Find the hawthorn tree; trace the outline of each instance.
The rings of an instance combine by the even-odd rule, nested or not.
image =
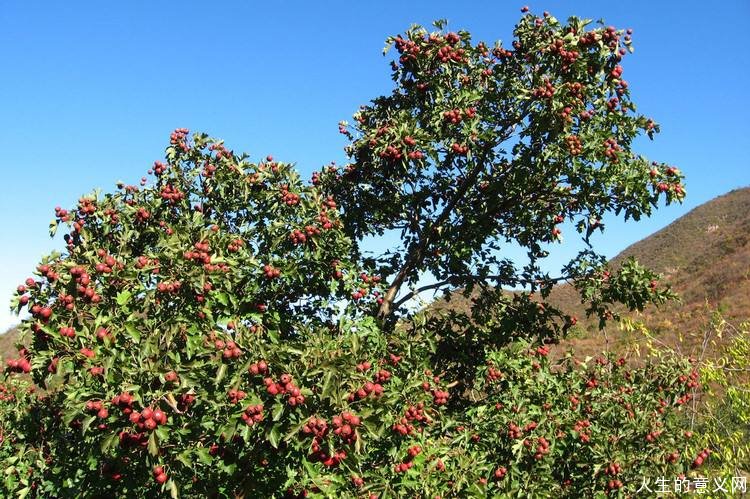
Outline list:
[[[586,241],[608,211],[638,219],[665,197],[667,202],[683,198],[678,170],[637,157],[630,148],[636,135],[658,131],[655,122],[634,114],[620,62],[631,41],[623,32],[572,18],[566,23],[525,13],[509,48],[472,43],[467,32],[428,32],[419,26],[389,40],[401,54],[393,65],[395,90],[356,113],[356,128],[339,127],[351,140],[349,165],[325,167],[307,183],[289,165],[269,158],[254,163],[205,135],[178,129],[172,134],[164,162],[156,162],[139,186],[120,185],[116,193],[86,195],[70,210],[57,208],[51,232],[65,227],[66,250],[45,257],[12,303],[32,315],[20,325],[28,343],[7,364],[6,375],[29,373],[33,383],[10,377],[0,391],[4,493],[36,496],[169,495],[224,497],[359,496],[372,497],[549,494],[633,494],[643,475],[678,475],[690,462],[681,409],[699,383],[688,360],[666,358],[634,369],[618,358],[549,360],[549,347],[574,321],[543,301],[554,283],[570,281],[602,322],[614,316],[611,305],[620,301],[633,310],[669,298],[654,274],[632,262],[613,270],[590,248],[552,277],[540,271],[546,244],[560,239],[557,224],[573,220]],[[404,303],[424,289],[460,289],[476,297],[469,313],[405,312]],[[363,238],[400,229],[400,247],[376,259],[362,253]],[[502,254],[502,244],[512,241],[528,249],[529,263],[519,268]],[[403,292],[427,272],[437,283]],[[502,291],[523,284],[525,291]]]

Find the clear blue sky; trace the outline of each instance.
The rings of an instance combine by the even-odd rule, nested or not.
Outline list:
[[[305,176],[326,162],[343,160],[343,139],[337,132],[337,121],[349,118],[359,105],[390,89],[388,61],[381,53],[385,36],[403,31],[412,23],[429,24],[433,19],[448,18],[451,29],[466,29],[482,40],[508,39],[522,3],[502,1],[256,2],[156,2],[152,1],[72,2],[6,0],[0,10],[0,151],[0,208],[4,220],[0,253],[0,330],[12,321],[6,305],[16,285],[29,275],[41,255],[56,245],[46,237],[54,205],[71,206],[79,195],[97,186],[111,190],[118,179],[134,184],[162,153],[172,128],[185,127],[226,139],[231,149],[249,151],[256,159],[271,153],[280,160],[295,161]],[[641,142],[641,151],[654,159],[672,162],[687,174],[688,198],[684,205],[661,210],[650,220],[637,224],[610,224],[609,236],[598,238],[601,250],[610,257],[699,204],[734,188],[750,184],[747,86],[750,77],[746,22],[750,15],[748,0],[716,2],[644,1],[625,2],[548,1],[529,4],[535,13],[548,10],[560,19],[575,14],[634,29],[635,54],[625,59],[625,74],[641,111],[656,118],[663,130],[654,143]]]

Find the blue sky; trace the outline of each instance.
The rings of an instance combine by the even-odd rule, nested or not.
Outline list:
[[[98,186],[110,191],[118,179],[134,184],[162,153],[171,130],[182,126],[226,139],[228,146],[259,158],[271,154],[283,161],[295,161],[305,176],[330,160],[343,161],[343,139],[337,132],[337,121],[349,118],[359,105],[390,89],[388,61],[381,53],[385,36],[403,31],[412,23],[429,24],[433,19],[447,18],[451,29],[469,29],[477,40],[508,39],[522,3],[502,1],[348,2],[152,2],[36,2],[6,0],[0,12],[0,60],[2,64],[0,102],[0,210],[4,221],[0,257],[0,331],[13,321],[5,306],[17,284],[29,275],[41,255],[59,244],[46,236],[55,205],[71,206],[80,195]],[[609,223],[609,233],[595,241],[608,257],[670,222],[695,206],[732,189],[750,184],[747,85],[750,75],[745,25],[750,13],[750,2],[739,0],[717,3],[672,1],[617,2],[549,1],[529,4],[536,14],[548,10],[560,19],[575,14],[634,29],[635,54],[625,59],[625,73],[640,111],[656,118],[663,130],[655,142],[640,141],[640,151],[651,158],[676,164],[687,174],[688,198],[683,205],[660,210],[652,219],[636,224]]]

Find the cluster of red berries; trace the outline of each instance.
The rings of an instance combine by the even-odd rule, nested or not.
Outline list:
[[[59,278],[59,274],[54,271],[49,265],[45,264],[37,266],[38,271],[42,276],[46,277],[49,282],[54,282]]]
[[[245,243],[242,239],[237,238],[231,241],[228,246],[228,251],[233,253],[238,251],[243,247]]]
[[[433,403],[437,406],[446,404],[448,400],[450,395],[448,391],[441,390],[437,389],[432,390],[433,399]]]
[[[649,432],[644,439],[649,442],[653,442],[661,435],[662,431],[660,430],[657,430]]]
[[[618,48],[619,42],[620,37],[616,30],[613,26],[610,26],[603,30],[601,35],[602,41],[606,43],[610,50],[614,52]],[[621,48],[620,55],[624,55],[625,51]]]
[[[607,102],[607,107],[608,111],[613,112],[615,112],[620,104],[620,99],[617,97],[611,97]],[[626,110],[625,106],[622,107],[623,112]]]
[[[313,461],[320,461],[325,467],[334,467],[347,458],[347,454],[344,450],[340,450],[331,455],[321,449],[320,444],[317,440],[314,440],[311,449],[313,453],[309,458]]]
[[[109,412],[107,408],[103,405],[102,401],[98,400],[90,400],[86,402],[85,407],[86,411],[90,413],[95,413],[98,418],[103,419],[107,419],[109,416]]]
[[[379,154],[380,157],[391,161],[397,161],[402,159],[403,155],[402,150],[392,145],[387,145]]]
[[[203,241],[201,242],[197,242],[193,244],[194,251],[186,251],[183,255],[185,259],[200,262],[208,265],[211,261],[210,246],[208,242]]]
[[[185,128],[178,128],[173,131],[170,135],[170,144],[178,147],[184,151],[188,151],[189,149],[186,138],[188,137],[189,130]]]
[[[169,203],[174,204],[184,199],[186,194],[178,188],[170,184],[166,184],[161,188],[160,193],[161,198]]]
[[[294,383],[290,374],[282,374],[277,383],[271,378],[265,378],[264,381],[268,393],[273,396],[281,394],[286,394],[287,398],[287,403],[291,406],[295,406],[304,404],[306,398],[301,394],[301,390]]]
[[[335,224],[341,223],[332,221],[328,215],[328,209],[324,208],[319,212],[317,218],[318,222],[323,230],[329,230],[333,228]],[[320,229],[310,225],[304,227],[308,235],[316,235],[320,233]]]
[[[137,425],[138,429],[145,429],[150,431],[156,429],[158,425],[166,424],[168,420],[167,415],[159,408],[154,409],[147,407],[140,412],[136,411],[132,411],[129,416],[130,423]]]
[[[230,340],[225,342],[220,339],[214,340],[214,345],[217,350],[222,350],[222,357],[225,359],[239,358],[242,354],[242,351],[238,345],[234,341]]]
[[[301,431],[305,434],[312,435],[317,438],[322,439],[327,435],[328,431],[328,425],[326,421],[321,418],[311,417],[305,425],[303,426]]]
[[[412,40],[405,40],[400,36],[395,39],[395,46],[399,53],[402,54],[399,60],[402,64],[406,63],[410,59],[416,59],[417,55],[421,53],[421,47],[417,43]]]
[[[7,369],[10,372],[29,373],[31,369],[31,364],[27,357],[29,352],[24,348],[19,350],[19,359],[9,359],[6,361]]]
[[[374,383],[370,381],[366,381],[359,389],[352,393],[348,397],[348,401],[351,402],[364,399],[370,396],[374,398],[377,398],[383,395],[384,389],[382,385],[378,383]]]
[[[616,490],[624,487],[624,485],[622,481],[618,479],[612,479],[608,481],[607,485],[608,489],[612,490]]]
[[[453,143],[451,146],[451,150],[454,154],[463,156],[467,154],[469,149],[467,145],[463,144],[464,145],[457,143]]]
[[[461,48],[455,48],[449,45],[447,45],[439,48],[436,55],[439,60],[444,63],[449,62],[453,62],[462,63],[466,62],[466,51]]]
[[[691,464],[691,467],[695,469],[699,467],[703,464],[705,460],[707,460],[711,452],[711,450],[707,448],[704,448],[696,457]]]
[[[698,381],[699,377],[698,371],[694,370],[688,375],[690,376],[681,375],[678,379],[679,382],[684,384],[688,388],[697,388],[699,385]]]
[[[55,208],[55,217],[58,219],[63,222],[68,222],[70,219],[68,211],[58,206],[56,207]]]
[[[583,152],[582,145],[580,138],[576,135],[569,135],[565,140],[568,150],[572,156],[577,156]]]
[[[243,390],[230,389],[227,395],[229,399],[230,404],[235,404],[242,400],[246,398],[246,394]]]
[[[101,301],[101,296],[96,293],[94,288],[89,286],[91,283],[91,279],[89,275],[83,267],[77,266],[70,269],[70,275],[74,277],[77,284],[76,289],[79,294],[83,296],[84,300],[89,301],[92,303],[97,303]]]
[[[76,333],[74,328],[69,326],[63,326],[59,328],[59,334],[64,337],[72,338],[75,337]]]
[[[167,475],[165,474],[164,467],[159,465],[153,467],[153,476],[157,483],[162,484],[166,483],[168,479]]]
[[[125,415],[129,415],[133,412],[132,407],[133,399],[132,395],[128,392],[123,392],[112,399],[112,405],[119,407]]]
[[[382,384],[386,383],[391,377],[391,373],[385,369],[381,369],[375,374],[374,378],[374,382]]]
[[[558,39],[550,45],[549,49],[551,53],[555,53],[559,54],[563,61],[563,71],[567,70],[567,68],[577,60],[580,54],[577,50],[566,50],[564,47],[564,43],[562,39]]]
[[[300,244],[304,244],[307,240],[307,235],[302,231],[298,229],[293,229],[289,236],[292,243],[296,245]]]
[[[346,444],[353,444],[357,439],[356,429],[361,423],[360,417],[350,412],[343,412],[341,415],[332,417],[332,424],[334,428],[333,432]]]
[[[409,406],[402,417],[392,427],[393,431],[404,436],[411,434],[415,431],[414,422],[418,422],[426,425],[430,424],[430,420],[424,411],[424,402],[419,402],[418,404]]]
[[[162,174],[166,171],[167,167],[166,165],[159,161],[155,161],[153,167],[147,172],[150,174],[152,173],[158,176]]]
[[[49,320],[53,313],[52,309],[49,307],[43,306],[36,304],[31,307],[31,312],[34,317],[40,319],[44,322],[47,322]]]
[[[97,254],[102,260],[95,265],[95,271],[102,273],[112,273],[115,267],[119,268],[123,268],[123,264],[117,262],[115,258],[107,253],[104,249],[97,250]]]
[[[552,98],[555,92],[555,88],[554,87],[549,80],[546,80],[542,86],[533,89],[532,94],[535,98],[545,98],[549,99]]]
[[[248,371],[253,375],[260,375],[269,373],[267,364],[265,360],[261,360],[253,363],[248,367]]]
[[[418,445],[407,448],[407,455],[402,462],[395,466],[395,473],[403,473],[409,470],[413,465],[413,459],[421,453],[423,449]]]
[[[266,278],[271,279],[277,278],[279,277],[281,273],[280,269],[274,267],[271,265],[267,264],[263,266],[263,271],[264,273]]]
[[[579,434],[579,439],[584,443],[589,443],[591,436],[589,429],[591,425],[590,421],[587,419],[585,420],[581,420],[576,422],[574,426],[573,430]]]
[[[136,219],[140,222],[146,222],[149,218],[150,220],[150,213],[146,208],[142,207],[140,207],[136,212]]]
[[[499,380],[503,378],[503,373],[499,370],[492,366],[489,366],[488,368],[486,377],[488,382],[491,383]]]
[[[257,423],[261,422],[263,419],[263,404],[257,404],[247,406],[242,414],[242,419],[248,426],[252,426]]]
[[[456,108],[443,112],[443,116],[444,120],[450,123],[456,124],[461,122],[464,115],[468,118],[473,118],[476,114],[476,108],[470,107],[464,110]]]
[[[212,177],[215,172],[216,172],[217,168],[216,166],[208,162],[206,162],[202,171],[203,177],[204,175],[207,179],[208,178]]]
[[[535,350],[535,354],[541,357],[545,357],[549,355],[550,351],[550,349],[549,345],[543,345],[539,347]]]
[[[534,455],[534,459],[538,461],[543,459],[544,455],[549,453],[550,442],[544,437],[538,437],[537,442],[536,451]],[[524,447],[531,448],[533,444],[531,439],[524,439]]]
[[[507,471],[506,467],[501,466],[494,471],[493,475],[496,480],[501,480],[506,476],[507,472]]]
[[[83,198],[79,198],[78,203],[78,211],[80,216],[84,216],[94,214],[96,211],[96,200],[94,199]]]
[[[230,157],[232,153],[225,147],[223,143],[213,143],[208,147],[209,151],[216,151],[216,158],[220,160],[223,156],[227,158]]]
[[[0,384],[0,401],[11,401],[15,399],[15,396],[12,390],[7,387],[7,386]],[[2,443],[2,440],[0,440],[0,443]]]
[[[179,281],[172,282],[159,282],[156,287],[157,291],[161,293],[174,293],[178,292],[181,288],[182,283]]]
[[[289,206],[293,206],[298,204],[300,200],[300,196],[294,193],[290,192],[289,193],[289,189],[288,185],[281,185],[281,196],[282,202]]]
[[[159,260],[156,258],[152,259],[145,256],[140,256],[136,258],[136,263],[133,265],[138,269],[142,269],[150,265],[154,267],[151,273],[158,274],[159,272]]]

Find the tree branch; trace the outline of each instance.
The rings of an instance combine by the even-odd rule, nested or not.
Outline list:
[[[501,281],[505,279],[505,276],[496,275],[498,276],[472,276],[454,277],[441,281],[427,285],[422,286],[416,289],[411,291],[402,297],[392,305],[394,310],[398,309],[405,303],[411,299],[425,291],[433,289],[437,289],[450,284],[456,285],[458,280],[465,283],[472,281],[478,282],[486,280]],[[514,278],[507,283],[512,285],[522,284],[526,285],[535,284],[539,284],[539,281]],[[552,283],[556,283],[569,280],[571,276],[561,276],[543,280]]]

